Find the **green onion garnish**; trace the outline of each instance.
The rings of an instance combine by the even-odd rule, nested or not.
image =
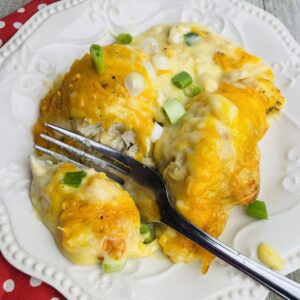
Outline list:
[[[167,101],[163,104],[163,108],[171,123],[171,124],[175,124],[185,113],[185,110],[183,106],[179,101],[179,100],[175,98]]]
[[[130,34],[124,33],[119,34],[116,38],[116,43],[125,45],[126,44],[130,44],[132,41],[132,36]]]
[[[127,260],[126,258],[121,258],[120,260],[116,260],[109,257],[105,257],[103,261],[101,266],[102,270],[104,273],[108,273],[117,272],[121,270],[126,266]]]
[[[86,177],[86,173],[84,171],[80,171],[78,172],[69,172],[65,173],[63,180],[63,183],[69,186],[74,187],[76,188],[80,186],[84,177]]]
[[[197,95],[202,92],[202,88],[199,85],[193,84],[187,87],[183,90],[185,96],[190,97],[196,96]]]
[[[191,46],[196,43],[199,39],[199,35],[193,32],[189,32],[189,33],[184,34],[184,42],[187,44],[185,45]]]
[[[266,206],[264,202],[259,200],[257,200],[255,201],[247,207],[247,214],[248,216],[260,219],[267,219],[268,217]]]
[[[171,78],[173,84],[177,87],[181,89],[183,89],[185,88],[192,83],[193,80],[189,73],[185,72],[187,71],[183,71]]]
[[[94,44],[90,46],[90,53],[92,61],[98,73],[101,74],[104,72],[105,68],[105,64],[103,48],[100,45]]]
[[[141,237],[142,235],[143,243],[146,244],[151,243],[155,238],[154,228],[152,226],[152,229],[150,224],[141,224],[140,231]]]

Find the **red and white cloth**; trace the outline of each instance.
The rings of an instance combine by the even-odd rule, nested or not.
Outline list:
[[[22,26],[25,22],[39,10],[52,3],[59,1],[60,0],[33,0],[25,6],[19,9],[15,12],[3,18],[0,18],[0,47],[6,43]]]
[[[48,285],[33,277],[31,277],[17,270],[8,263],[0,252],[0,299],[3,300],[64,300],[65,298],[57,291]],[[0,20],[0,48],[18,31],[27,20],[39,10],[48,5],[59,0],[33,0],[24,7],[19,9],[15,12],[1,19]]]
[[[4,258],[0,252],[0,299],[3,300],[64,300],[65,298],[57,291],[48,285],[37,279],[29,276],[19,271],[10,265]]]

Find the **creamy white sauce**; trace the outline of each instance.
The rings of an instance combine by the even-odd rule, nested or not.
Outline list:
[[[176,98],[184,102],[188,99],[182,91],[173,85],[171,78],[178,73],[182,71],[188,72],[192,77],[195,84],[199,84],[206,92],[213,92],[217,90],[220,83],[222,72],[221,68],[214,62],[214,56],[218,50],[218,45],[215,40],[205,41],[200,37],[196,43],[189,47],[184,42],[184,34],[191,32],[194,24],[184,24],[186,25],[163,26],[158,26],[135,39],[135,45],[139,46],[144,49],[147,44],[146,51],[152,55],[153,64],[157,71],[162,70],[169,70],[170,72],[159,74],[154,80],[154,85],[159,93],[164,95],[165,99]],[[158,103],[162,105],[164,101],[159,100]],[[151,51],[148,50],[150,46]]]
[[[229,100],[223,96],[218,94],[208,95],[208,102],[211,110],[214,115],[221,121],[225,123],[232,123],[238,115],[238,108]]]

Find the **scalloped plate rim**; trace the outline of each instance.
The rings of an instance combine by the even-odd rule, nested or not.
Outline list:
[[[4,45],[0,49],[0,68],[8,58],[23,45],[24,42],[34,33],[38,31],[38,26],[56,14],[61,13],[76,6],[88,1],[90,0],[63,0],[49,5],[32,16],[12,38]],[[259,14],[267,16],[273,22],[272,26],[269,22],[268,25],[280,38],[285,43],[289,50],[296,58],[300,63],[300,44],[295,39],[285,25],[277,18],[264,10],[242,0],[223,0],[223,1],[231,4],[239,9],[243,10],[249,14]],[[30,276],[34,276],[49,284],[58,290],[67,298],[74,297],[63,285],[52,278],[38,271],[29,270],[22,264],[15,259],[6,248],[4,242],[0,239],[0,250],[7,261],[16,268]],[[9,227],[9,231],[13,230],[10,225],[10,217],[6,210],[3,206],[0,194],[0,215],[2,213],[8,220],[8,224],[3,220],[1,226],[5,225]],[[90,299],[88,295],[84,292],[77,294],[78,299]],[[74,280],[67,276],[66,275],[67,280],[77,286]],[[28,254],[27,255],[37,264],[41,263],[39,261],[35,262],[36,260]],[[14,237],[14,233],[12,232],[12,236]],[[18,245],[16,241],[13,242]]]

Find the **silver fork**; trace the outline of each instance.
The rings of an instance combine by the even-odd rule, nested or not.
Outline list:
[[[50,124],[44,124],[49,128],[80,143],[86,147],[100,153],[101,157],[95,156],[44,134],[40,134],[41,138],[57,146],[91,165],[97,170],[105,171],[108,176],[114,180],[122,184],[124,175],[128,176],[140,185],[149,187],[154,193],[156,197],[156,201],[160,214],[160,219],[152,220],[154,222],[160,222],[169,226],[218,257],[257,281],[274,292],[286,299],[300,300],[300,285],[297,283],[273,271],[226,245],[192,224],[175,209],[172,204],[170,195],[166,186],[161,176],[153,169],[137,161],[125,154],[102,144],[57,126]],[[53,151],[35,144],[34,148],[61,161],[71,162],[83,168],[87,167],[86,165]]]

